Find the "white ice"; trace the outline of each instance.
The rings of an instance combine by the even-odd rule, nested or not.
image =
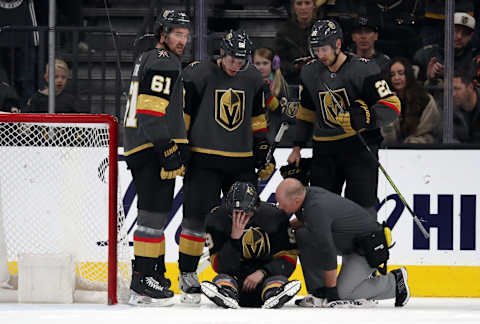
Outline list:
[[[323,324],[343,324],[412,324],[421,323],[444,324],[471,323],[480,324],[480,298],[475,299],[461,298],[412,298],[404,308],[394,308],[391,301],[383,301],[374,308],[348,309],[314,309],[300,308],[289,302],[284,308],[276,310],[250,309],[223,309],[204,299],[201,305],[196,307],[182,305],[178,303],[172,307],[154,308],[136,307],[125,305],[110,306],[106,305],[80,304],[69,305],[25,304],[0,304],[0,324],[20,323],[49,324],[55,323],[70,324],[111,324],[170,324],[241,324],[245,323],[258,324]]]

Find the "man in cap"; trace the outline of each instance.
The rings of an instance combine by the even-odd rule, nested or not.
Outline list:
[[[355,46],[354,54],[360,57],[368,59],[373,61],[384,71],[390,61],[390,57],[376,50],[375,43],[378,39],[379,35],[379,27],[375,22],[373,17],[361,16],[355,20],[352,29],[352,41],[354,42]]]
[[[475,18],[464,12],[456,12],[454,16],[454,61],[455,69],[460,69],[470,71],[473,75],[473,59],[479,54],[478,49],[474,48],[472,44],[472,39],[475,28]],[[432,84],[436,84],[443,79],[444,67],[444,50],[442,44],[435,44],[425,46],[414,55],[414,62],[420,66],[419,78],[427,80]]]

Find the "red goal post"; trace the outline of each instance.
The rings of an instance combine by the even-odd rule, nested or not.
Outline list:
[[[0,147],[13,159],[0,162],[0,222],[3,216],[4,234],[10,275],[15,274],[15,263],[19,253],[62,252],[63,245],[68,246],[68,252],[74,255],[76,282],[81,282],[86,290],[107,290],[107,304],[116,304],[120,286],[128,292],[128,283],[130,273],[128,240],[124,220],[123,209],[118,201],[118,123],[116,118],[108,115],[80,114],[10,114],[0,114]],[[64,223],[70,230],[61,229],[57,232],[36,233],[37,228],[52,222],[49,217],[68,218],[57,222]],[[35,222],[38,215],[40,225],[31,230],[26,223]],[[59,190],[58,197],[45,197],[43,191],[49,191],[53,193]],[[36,164],[51,165],[52,169],[36,170]],[[37,248],[35,240],[45,240],[45,247]],[[16,237],[31,236],[32,242],[22,241]],[[92,203],[81,200],[91,194]],[[55,225],[44,226],[46,231],[54,230]],[[108,213],[108,218],[99,217],[104,211]],[[117,265],[121,253],[122,263]],[[44,209],[49,216],[41,215]],[[27,206],[31,199],[34,206]],[[57,208],[59,215],[52,215]],[[14,216],[10,209],[18,211]],[[2,228],[0,228],[0,241],[2,238]],[[91,193],[98,187],[100,191]],[[62,243],[70,239],[74,242]],[[37,186],[41,192],[34,191]],[[37,185],[41,180],[46,183]],[[60,181],[60,189],[56,188]],[[82,222],[82,226],[74,222]],[[44,201],[47,206],[41,206]],[[0,257],[0,272],[2,266]],[[16,221],[13,217],[19,217]],[[77,235],[82,237],[71,237]]]

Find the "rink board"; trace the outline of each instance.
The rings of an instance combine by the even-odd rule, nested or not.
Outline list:
[[[380,161],[399,190],[430,233],[430,239],[426,240],[415,226],[411,216],[381,172],[379,172],[379,186],[378,195],[380,202],[378,214],[379,221],[385,220],[392,229],[393,240],[397,243],[391,250],[391,267],[407,266],[409,273],[409,280],[414,296],[459,297],[480,297],[480,277],[479,218],[477,214],[479,207],[477,196],[480,174],[478,170],[479,150],[382,150],[380,154]],[[166,243],[166,256],[168,275],[172,280],[177,281],[178,270],[176,263],[178,256],[178,243],[182,213],[182,182],[180,178],[176,184],[174,205],[165,231]],[[126,164],[121,157],[119,168],[123,202],[127,217],[131,241],[136,217],[136,199],[129,172],[126,168]],[[273,201],[275,188],[282,179],[278,169],[268,182],[261,184],[261,199]],[[290,149],[279,149],[274,153],[278,166],[285,165]],[[210,267],[202,273],[202,279],[210,279],[214,274]],[[296,279],[301,279],[300,263],[294,275]],[[306,156],[311,152],[304,150],[301,155]]]

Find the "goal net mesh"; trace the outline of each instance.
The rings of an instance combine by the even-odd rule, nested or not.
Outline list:
[[[8,270],[14,279],[18,271],[18,258],[21,253],[36,254],[70,254],[74,260],[76,289],[106,291],[108,287],[109,221],[109,148],[111,144],[109,134],[109,125],[100,123],[52,123],[0,122],[0,226],[0,239],[5,241]],[[110,232],[117,236],[117,293],[120,303],[128,297],[128,287],[131,269],[130,262],[131,258],[124,212],[119,194],[117,213],[117,230]]]

